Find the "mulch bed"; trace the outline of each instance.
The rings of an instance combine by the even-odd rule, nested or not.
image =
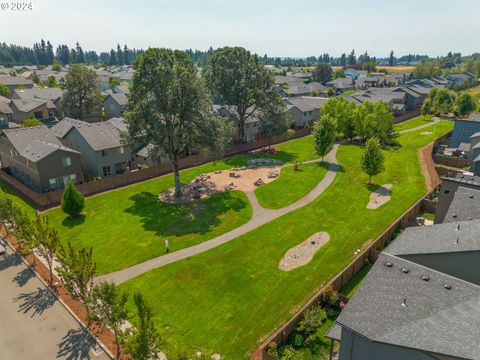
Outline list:
[[[433,143],[431,143],[419,150],[419,155],[421,167],[425,178],[428,190],[431,190],[438,186],[440,182],[435,166],[434,162],[432,157]]]
[[[52,288],[51,288],[58,298],[60,298],[63,302],[77,317],[85,328],[87,328],[86,313],[85,306],[80,302],[73,299],[63,285],[63,283],[54,274],[53,279],[53,284],[59,284]],[[109,350],[111,354],[116,354],[116,347],[113,333],[107,328],[94,323],[92,323],[88,328],[89,332],[93,335]],[[37,276],[48,284],[50,279],[48,267],[43,264],[36,256],[32,255],[23,256],[23,258],[35,272]],[[4,238],[14,249],[19,250],[19,243],[15,236],[8,234],[3,225],[0,229],[0,233]],[[131,360],[130,356],[124,353],[122,348],[119,360]]]

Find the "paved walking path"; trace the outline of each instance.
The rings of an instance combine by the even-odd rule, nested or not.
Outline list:
[[[399,134],[401,134],[416,131],[434,125],[440,121],[440,119],[438,118],[434,118],[433,121],[430,122],[426,124],[416,127],[400,131],[396,132]]]
[[[209,250],[226,243],[259,227],[292,211],[296,210],[310,203],[318,197],[334,180],[339,169],[339,166],[336,159],[336,154],[339,146],[337,143],[331,152],[325,157],[325,161],[330,163],[328,170],[324,177],[311,192],[294,203],[280,209],[267,209],[262,207],[259,203],[253,191],[251,192],[245,192],[252,206],[252,217],[249,222],[231,231],[199,244],[186,248],[155,258],[146,261],[118,271],[95,278],[95,282],[106,281],[112,281],[117,284],[123,283],[128,280],[151,270],[198,254]]]

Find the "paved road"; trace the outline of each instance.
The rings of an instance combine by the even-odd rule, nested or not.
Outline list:
[[[0,359],[11,360],[22,360],[57,359],[78,360],[82,359],[103,360],[111,359],[98,347],[96,341],[75,320],[35,275],[21,260],[15,253],[8,249],[7,255],[0,255]]]
[[[339,168],[336,158],[338,147],[338,143],[329,155],[328,153],[324,160],[330,163],[329,169],[324,177],[314,189],[304,197],[290,205],[280,209],[266,209],[260,206],[256,197],[253,192],[245,192],[251,203],[253,212],[251,220],[245,224],[229,232],[212,239],[191,247],[186,248],[158,257],[149,260],[115,272],[95,278],[95,282],[106,281],[112,281],[117,284],[123,283],[128,280],[151,270],[198,254],[209,250],[226,243],[259,227],[283,215],[307,205],[319,196],[333,181]]]
[[[400,134],[416,131],[427,127],[429,127],[439,122],[441,120],[438,118],[434,118],[431,122],[417,127],[404,130],[396,132]]]

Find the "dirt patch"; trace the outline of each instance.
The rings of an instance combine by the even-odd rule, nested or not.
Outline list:
[[[325,232],[319,232],[314,234],[296,246],[288,250],[280,261],[279,265],[279,269],[285,271],[289,271],[296,268],[304,265],[310,262],[315,254],[330,238],[329,234]]]
[[[197,176],[192,182],[183,186],[182,189],[183,196],[179,199],[174,198],[174,189],[169,189],[159,195],[161,201],[169,203],[181,203],[206,198],[214,194],[224,191],[232,190],[249,191],[254,191],[257,187],[275,180],[279,176],[280,170],[280,166],[273,166],[269,167],[243,168],[230,169],[221,171],[217,171]]]
[[[369,209],[376,209],[378,208],[387,202],[391,199],[390,193],[390,189],[391,189],[393,185],[391,184],[384,184],[375,190],[370,196],[370,200],[366,207]]]

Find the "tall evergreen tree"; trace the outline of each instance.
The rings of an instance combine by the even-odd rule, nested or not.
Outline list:
[[[370,138],[366,143],[365,148],[362,155],[361,164],[363,171],[369,176],[369,180],[368,184],[371,184],[372,177],[384,171],[384,156],[380,144],[379,140],[376,138]]]

